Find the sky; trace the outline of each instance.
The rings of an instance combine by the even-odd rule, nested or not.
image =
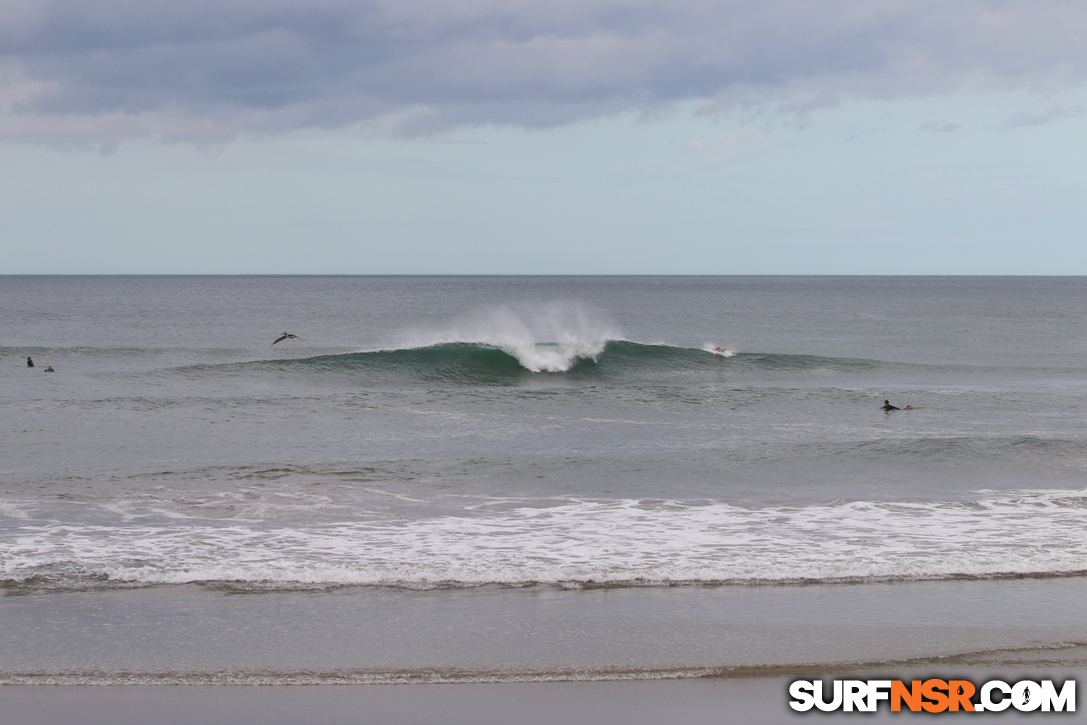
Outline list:
[[[629,0],[0,0],[0,274],[1087,274],[1087,2],[1055,0]]]

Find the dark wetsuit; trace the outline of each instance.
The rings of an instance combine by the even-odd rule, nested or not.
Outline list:
[[[27,357],[27,367],[29,368],[33,368],[34,364],[31,357]]]
[[[889,404],[890,403],[886,403],[883,407],[882,405],[882,410],[887,411],[901,410],[900,409],[900,408],[894,406]]]

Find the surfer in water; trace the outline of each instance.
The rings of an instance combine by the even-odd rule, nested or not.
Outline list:
[[[32,358],[28,356],[27,359],[27,363],[26,363],[28,368],[33,368],[34,364]]]
[[[890,404],[888,400],[885,400],[882,409],[887,412],[900,410],[901,409]]]

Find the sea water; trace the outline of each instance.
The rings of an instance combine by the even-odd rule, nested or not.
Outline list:
[[[814,666],[869,666],[964,657],[991,663],[1086,662],[1087,540],[1087,278],[582,277],[0,277],[0,682],[371,682],[666,677]],[[912,410],[882,411],[883,400]]]

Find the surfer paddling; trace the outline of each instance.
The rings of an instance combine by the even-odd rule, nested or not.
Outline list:
[[[298,336],[285,332],[271,344],[274,345],[280,342],[289,339],[300,339]]]
[[[887,412],[901,410],[913,410],[913,405],[907,405],[906,407],[901,409],[890,404],[888,400],[885,400],[883,405],[881,408],[882,410]]]

